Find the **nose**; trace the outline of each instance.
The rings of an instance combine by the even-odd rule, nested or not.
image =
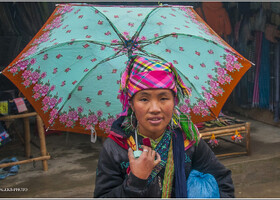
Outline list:
[[[150,112],[154,114],[159,113],[161,109],[160,110],[160,106],[159,102],[155,101],[151,101],[150,106]]]

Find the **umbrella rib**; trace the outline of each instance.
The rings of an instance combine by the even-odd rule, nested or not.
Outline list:
[[[124,37],[114,25],[109,19],[110,18],[105,17],[107,16],[105,15],[100,11],[95,7],[93,7],[97,10],[98,10],[98,12],[102,14],[102,15],[109,23],[115,32],[119,37],[122,41],[124,44],[126,40]]]
[[[54,108],[50,106],[48,109],[49,114],[47,112],[43,112],[49,115],[45,118],[53,119],[52,112],[57,111],[55,117],[57,119],[50,123],[50,120],[47,129],[56,127],[55,121],[59,119],[59,114],[69,112],[74,108],[76,109],[78,105],[71,104],[72,100],[86,104],[86,96],[79,96],[78,91],[79,86],[86,86],[86,83],[90,83],[91,77],[96,78],[97,75],[102,75],[105,66],[106,72],[111,73],[111,69],[115,69],[114,64],[117,61],[123,62],[126,58],[130,59],[130,55],[135,54],[144,55],[167,62],[165,59],[169,60],[176,66],[175,62],[165,48],[174,48],[172,50],[179,57],[186,55],[187,51],[181,52],[176,47],[181,45],[181,41],[189,41],[199,43],[203,43],[202,47],[209,45],[216,49],[222,55],[229,54],[235,56],[242,65],[246,66],[249,61],[253,65],[255,65],[240,54],[237,51],[215,34],[211,35],[207,35],[207,31],[202,30],[191,33],[188,32],[188,29],[183,28],[183,24],[179,26],[182,30],[180,31],[173,30],[179,33],[170,33],[172,32],[170,24],[178,22],[177,18],[167,19],[168,23],[164,24],[165,26],[157,26],[156,24],[162,11],[159,6],[142,12],[146,15],[140,18],[144,20],[139,21],[138,18],[132,19],[137,21],[134,28],[128,29],[133,31],[129,32],[128,37],[123,32],[122,28],[113,23],[115,19],[111,18],[110,14],[115,14],[111,13],[107,14],[101,7],[95,7],[96,5],[92,5],[92,9],[87,10],[83,13],[90,13],[90,16],[94,15],[99,19],[104,21],[103,25],[106,25],[107,31],[113,35],[106,37],[106,41],[101,39],[104,37],[102,29],[99,29],[99,25],[94,25],[94,22],[89,18],[84,17],[83,20],[89,20],[84,22],[93,25],[95,30],[94,32],[87,30],[94,35],[96,31],[101,37],[94,37],[83,40],[82,38],[71,41],[70,38],[73,32],[73,37],[80,37],[79,34],[73,31],[66,37],[58,29],[61,25],[65,25],[68,18],[71,25],[72,18],[70,18],[68,12],[70,12],[67,6],[64,11],[56,11],[41,29],[27,46],[12,63],[15,63],[7,67],[8,69],[12,67],[16,66],[18,71],[20,66],[19,61],[30,61],[33,57],[41,61],[44,54],[49,54],[54,55],[54,60],[57,61],[55,57],[58,53],[59,50],[71,52],[68,54],[64,54],[65,60],[70,58],[68,66],[73,67],[80,63],[89,65],[72,71],[72,76],[65,81],[69,82],[69,89],[61,88],[61,90],[51,90],[53,92],[46,95],[58,99],[60,95],[63,99],[61,104],[56,103]],[[194,87],[195,83],[191,82],[192,77],[187,74],[186,63],[185,61],[178,58],[178,65],[183,67],[180,69],[176,68],[178,72],[190,87],[192,86],[194,102],[190,102],[194,105],[201,107],[199,108],[207,110],[207,115],[212,117],[217,120],[219,120],[217,111],[215,109],[217,105],[219,105],[218,97],[223,97],[223,95],[214,95],[215,93],[208,90],[206,91],[199,91],[202,89]],[[38,65],[39,75],[45,69],[43,65],[41,68],[39,61],[33,66],[28,65],[26,68],[32,72]],[[211,103],[207,102],[208,98],[207,94],[211,94],[215,101],[217,101],[215,106]],[[51,76],[57,78],[65,75],[62,68],[56,75]],[[39,40],[43,33],[48,32],[48,40]],[[74,49],[80,54],[79,59],[75,59],[72,49]],[[185,9],[182,13],[179,9],[174,11],[178,13],[191,16]],[[60,59],[60,62],[57,62],[56,67],[64,67],[63,59]],[[47,78],[47,82],[44,80],[41,85],[50,83],[51,77]],[[95,62],[90,62],[92,55],[98,60]],[[20,79],[21,74],[17,75],[11,71],[16,78]],[[57,43],[51,40],[58,36],[59,35],[58,39]],[[14,82],[22,85],[22,79]],[[30,91],[34,93],[35,89],[31,89],[33,85],[31,83]],[[39,93],[41,101],[45,95]],[[103,47],[109,48],[100,53]],[[156,28],[149,30],[149,25]],[[181,48],[187,49],[188,44],[187,44]],[[62,19],[57,18],[55,15],[62,16]],[[118,75],[115,73],[114,78],[118,79]],[[51,26],[53,28],[47,28],[47,23]],[[56,85],[60,80],[52,82]],[[84,110],[89,109],[91,112],[91,108],[84,107]],[[81,76],[77,76],[78,69]],[[225,91],[227,87],[220,87]],[[203,85],[204,79],[199,82]],[[73,4],[68,4],[69,6],[78,5]],[[166,14],[166,10],[162,10],[164,14]],[[95,98],[92,94],[89,98]],[[37,104],[43,104],[40,100]],[[213,76],[218,77],[215,72]],[[191,58],[190,57],[191,61],[197,58]],[[242,62],[243,59],[246,63],[246,65]],[[48,61],[45,65],[48,68]],[[85,95],[87,90],[83,90]],[[54,19],[60,19],[55,22]],[[38,82],[42,80],[39,77]],[[71,84],[73,78],[75,81]],[[204,103],[201,104],[200,101],[204,101]],[[130,16],[124,15],[125,18]],[[58,21],[59,27],[56,26]],[[108,12],[112,12],[109,8]],[[167,30],[163,29],[167,26]],[[159,33],[160,37],[156,37]],[[139,39],[143,36],[143,40]],[[92,87],[96,87],[95,83]],[[31,96],[36,100],[35,96]],[[41,107],[41,111],[45,111]],[[51,70],[46,72],[51,73]],[[122,68],[117,70],[122,71]],[[85,49],[87,45],[89,48]],[[33,52],[30,51],[34,48]],[[207,60],[208,56],[204,59]],[[170,6],[171,9],[174,6]],[[121,12],[123,10],[117,10]],[[124,25],[121,22],[120,25]],[[33,42],[35,41],[41,41],[39,42]],[[72,47],[71,44],[75,44]],[[80,53],[79,51],[85,51]],[[52,59],[47,60],[51,61]]]
[[[174,34],[167,34],[169,35],[164,35],[159,38],[155,38],[150,40],[142,41],[137,42],[141,44],[145,44],[139,47],[136,47],[138,50],[142,52],[146,55],[160,59],[166,62],[166,60],[162,58],[161,57],[154,54],[148,52],[143,49],[141,48],[143,48],[154,43],[154,42],[159,41],[165,38],[172,36],[174,36]],[[180,35],[189,37],[193,37],[197,39],[204,40],[206,40],[200,37],[187,34],[184,34],[180,33],[175,35]],[[219,120],[213,112],[211,108],[206,104],[207,107],[210,112],[211,116],[217,120]],[[192,87],[200,97],[201,98],[204,100],[204,97],[199,93],[191,82],[188,83],[192,85]],[[227,48],[226,48],[213,41],[209,40],[206,41],[212,42],[215,45],[220,46],[218,47],[225,49],[229,49]],[[233,51],[229,51],[236,56],[240,57],[240,58],[244,59],[243,57],[237,54]],[[180,72],[181,76],[185,77],[188,81],[188,79],[177,67],[177,71]],[[251,64],[253,63],[249,61]]]
[[[233,54],[244,60],[247,60],[247,59],[242,56],[237,52],[233,49],[228,49],[230,48],[225,47],[214,41],[207,39],[194,35],[187,34],[183,33],[178,33],[174,34],[170,33],[157,38],[155,38],[148,40],[143,41],[139,41],[138,44],[140,44],[147,43],[136,49],[140,49],[142,47],[145,47],[152,44],[157,41],[159,41],[168,37],[173,37],[175,35],[179,36],[183,36],[192,37],[197,39],[206,41],[210,42],[215,45],[223,49],[228,50]],[[248,60],[251,64],[254,65],[256,65],[255,64]]]
[[[120,51],[111,56],[106,58],[107,59],[104,59],[97,64],[93,68],[89,70],[87,74],[80,80],[79,81],[74,88],[70,91],[68,95],[68,99],[66,100],[58,111],[57,114],[58,115],[64,107],[68,101],[69,100],[69,96],[76,90],[79,85],[79,83],[83,80],[88,76],[89,76],[90,72],[95,69],[101,64],[108,61],[124,55],[125,55],[125,53],[119,54],[119,53],[121,50]],[[50,123],[50,126],[48,128],[52,125]]]
[[[218,117],[214,114],[211,108],[207,105],[209,110],[211,113],[212,117],[219,121],[220,121]]]
[[[97,45],[101,45],[102,47],[102,45],[110,48],[114,48],[111,46],[120,46],[124,44],[110,44],[99,42],[88,40],[76,40],[74,41],[69,41],[58,44],[54,46],[45,47],[45,48],[34,54],[32,54],[32,57],[36,56],[42,53],[43,52],[56,48],[66,45],[70,43],[85,42],[92,43]],[[29,59],[29,57],[27,57],[23,60]]]
[[[145,18],[136,32],[133,36],[132,39],[133,43],[135,43],[140,33],[144,27],[148,19],[153,12],[159,8],[157,7],[153,9]]]

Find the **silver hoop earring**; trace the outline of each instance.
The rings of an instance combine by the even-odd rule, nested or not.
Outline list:
[[[174,124],[173,117],[172,117],[169,123],[169,126],[171,130],[174,130]]]
[[[171,130],[173,130],[177,127],[175,127],[174,118],[172,117],[170,121],[169,126]]]
[[[130,118],[130,127],[131,125],[132,129],[135,129],[136,128],[137,120],[135,115],[133,111],[132,112]]]

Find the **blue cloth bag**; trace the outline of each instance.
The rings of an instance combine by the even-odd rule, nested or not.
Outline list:
[[[17,174],[20,167],[18,166],[20,165],[16,165],[7,167],[3,168],[0,168],[0,180],[4,179],[8,176],[12,176]],[[0,164],[8,163],[13,162],[17,162],[18,160],[17,158],[13,157],[11,158],[6,158],[0,161]]]
[[[220,198],[219,189],[218,185],[214,177],[210,174],[205,174],[200,172],[196,170],[192,170],[190,173],[190,174],[187,181],[187,197],[190,198]]]

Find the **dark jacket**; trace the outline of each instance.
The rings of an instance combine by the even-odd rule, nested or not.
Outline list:
[[[98,165],[96,172],[96,179],[94,197],[117,197],[121,198],[138,197],[151,197],[160,198],[161,196],[164,173],[165,168],[164,167],[147,187],[147,180],[139,179],[131,172],[127,175],[127,169],[129,165],[128,152],[126,148],[124,148],[126,135],[124,133],[121,127],[124,118],[121,117],[113,123],[111,130],[116,139],[107,138],[104,143],[100,155]],[[231,171],[225,168],[218,160],[212,151],[202,138],[197,146],[194,145],[185,151],[185,168],[186,180],[190,173],[191,169],[195,169],[203,173],[208,173],[214,176],[218,184],[221,198],[230,198],[234,197],[234,188],[231,176]],[[174,188],[174,179],[173,181],[173,187],[171,197],[175,197]]]

